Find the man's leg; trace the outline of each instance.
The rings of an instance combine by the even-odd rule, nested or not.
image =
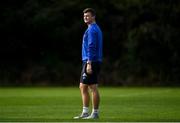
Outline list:
[[[90,95],[89,97],[88,85],[82,83],[81,82],[79,86],[81,93],[82,99],[83,107],[89,107]]]
[[[89,85],[90,88],[92,93],[92,103],[93,107],[91,115],[85,119],[95,119],[99,118],[99,114],[98,116],[99,112],[99,109],[100,97],[98,89],[97,84],[92,84],[94,85]]]
[[[81,92],[83,107],[82,112],[80,116],[73,117],[75,118],[73,119],[78,119],[88,117],[89,115],[89,104],[90,98],[88,89],[88,85],[81,83],[80,83],[79,87]]]
[[[97,84],[94,84],[89,86],[91,90],[92,94],[92,99],[93,109],[99,109],[100,96],[99,93],[98,89]]]

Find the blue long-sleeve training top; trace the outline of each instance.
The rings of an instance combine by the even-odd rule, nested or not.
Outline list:
[[[88,60],[94,62],[102,62],[102,57],[103,53],[102,52],[103,48],[102,44],[103,46],[102,32],[98,25],[95,23],[93,23],[89,25],[83,36],[82,49],[82,61],[86,61]]]

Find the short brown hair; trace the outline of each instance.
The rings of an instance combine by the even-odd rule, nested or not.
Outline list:
[[[87,8],[83,10],[83,14],[84,13],[90,12],[92,15],[93,16],[97,15],[96,14],[96,11],[92,8]]]

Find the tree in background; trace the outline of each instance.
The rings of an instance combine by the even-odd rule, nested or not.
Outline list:
[[[14,1],[6,0],[1,5],[0,18],[1,16],[0,29],[2,30],[1,37],[0,52],[1,56],[0,65],[0,85],[34,85],[38,84],[53,85],[69,85],[76,84],[79,78],[78,72],[80,67],[81,47],[81,36],[87,26],[82,26],[83,20],[81,20],[82,16],[82,10],[87,7],[92,7],[96,9],[98,15],[97,22],[100,21],[100,25],[103,31],[104,39],[104,64],[102,67],[102,71],[100,80],[102,85],[175,85],[179,85],[178,82],[180,74],[180,59],[179,55],[180,51],[179,36],[180,31],[179,28],[180,2],[177,0],[125,0],[121,1],[117,0],[80,1],[68,0],[42,0],[44,1],[34,0]]]

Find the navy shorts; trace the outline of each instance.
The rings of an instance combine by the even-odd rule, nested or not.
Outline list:
[[[87,63],[85,62],[83,62],[82,65],[81,77],[80,78],[80,83],[91,85],[92,84],[98,84],[98,76],[100,71],[100,67],[101,63],[99,62],[93,62],[91,63],[92,67],[92,74],[88,74],[86,71]]]

